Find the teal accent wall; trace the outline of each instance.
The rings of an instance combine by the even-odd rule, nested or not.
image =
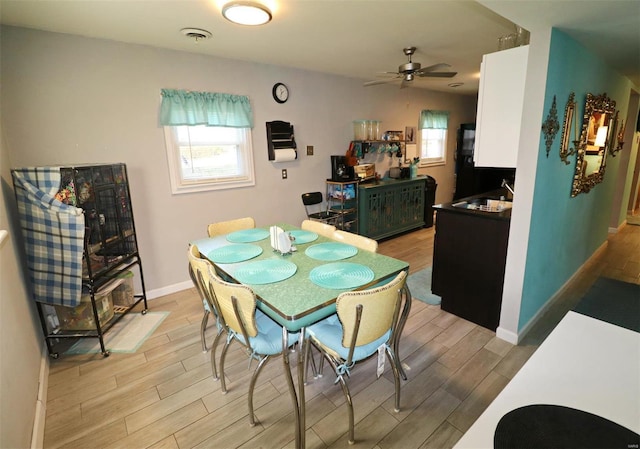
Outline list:
[[[552,29],[545,97],[544,115],[541,119],[541,124],[545,121],[555,97],[560,130],[556,136],[548,156],[542,132],[539,145],[531,222],[518,329],[522,329],[540,310],[547,302],[607,239],[609,222],[616,177],[618,177],[620,158],[607,158],[604,182],[598,185],[588,193],[571,198],[570,194],[577,156],[569,156],[570,164],[566,165],[559,159],[559,152],[565,108],[570,92],[574,92],[577,104],[578,124],[580,130],[586,93],[599,94],[605,93],[614,100],[621,116],[626,117],[631,85],[629,80],[613,71],[601,60],[562,31]],[[524,171],[527,167],[518,167],[517,172]],[[573,141],[574,130],[572,126],[571,137]]]

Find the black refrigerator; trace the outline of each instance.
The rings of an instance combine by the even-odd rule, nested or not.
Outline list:
[[[453,201],[463,198],[479,194],[500,188],[503,179],[506,179],[512,184],[515,177],[515,169],[511,168],[502,168],[480,167],[476,168],[473,161],[476,123],[468,123],[466,124],[461,124],[457,132],[457,140],[455,156],[455,169],[456,185],[453,198]]]

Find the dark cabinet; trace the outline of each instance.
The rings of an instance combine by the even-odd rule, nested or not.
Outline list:
[[[424,178],[405,180],[387,180],[381,181],[377,184],[360,185],[358,197],[359,205],[358,209],[359,217],[360,234],[376,239],[388,237],[403,232],[419,228],[424,226],[425,188],[426,179]]]
[[[508,240],[510,220],[490,217],[483,213],[451,211],[444,208],[438,208],[436,215],[436,228],[434,246],[432,284],[432,292],[442,298],[441,309],[449,312],[494,331],[499,324]]]

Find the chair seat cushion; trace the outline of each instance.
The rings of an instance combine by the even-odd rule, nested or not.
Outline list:
[[[254,337],[249,337],[250,344],[256,354],[265,355],[274,355],[282,353],[282,327],[262,312],[256,309],[255,317],[258,334]],[[298,332],[289,334],[288,341],[288,348],[296,344]],[[234,333],[235,337],[242,343],[245,343],[242,334]]]
[[[307,328],[308,335],[314,338],[315,341],[346,361],[350,349],[342,345],[343,333],[342,325],[335,314]],[[391,330],[389,330],[380,337],[374,341],[365,345],[357,346],[354,348],[353,361],[357,362],[370,356],[376,352],[379,347],[387,342],[390,337]]]

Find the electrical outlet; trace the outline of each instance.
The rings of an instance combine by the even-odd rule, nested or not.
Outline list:
[[[307,155],[309,156],[312,156],[314,153],[314,147],[312,146],[308,146],[306,147],[307,151]]]
[[[282,179],[287,179],[287,171],[286,169],[282,169]]]

